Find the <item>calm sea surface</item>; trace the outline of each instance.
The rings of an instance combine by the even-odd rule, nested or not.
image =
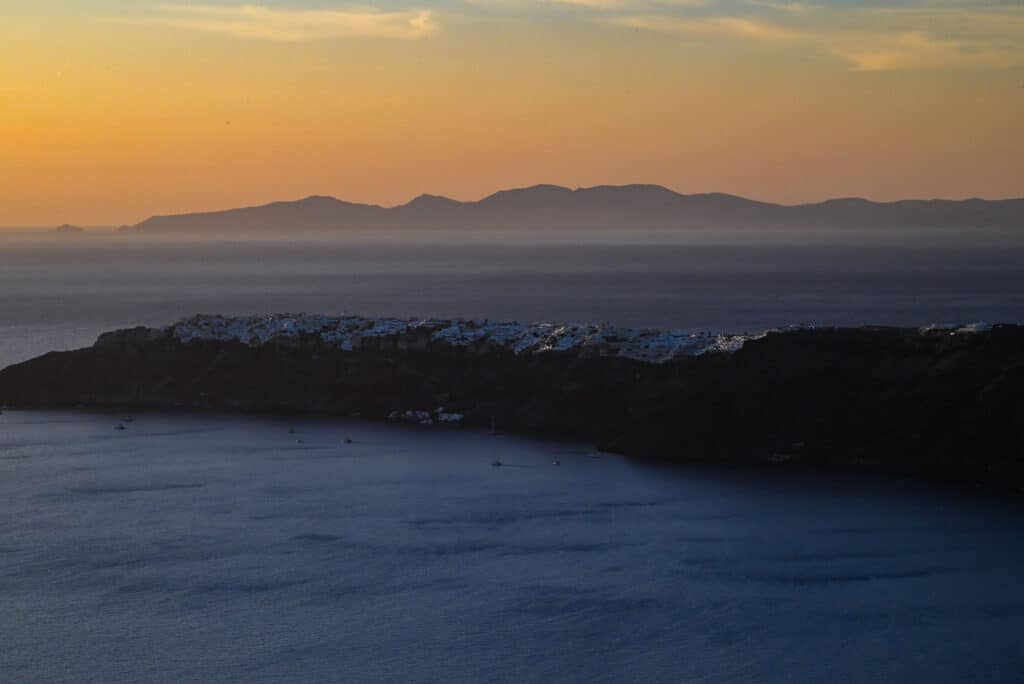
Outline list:
[[[112,429],[125,415],[6,411],[0,417],[0,682],[836,682],[1018,683],[1024,675],[1024,510],[1018,502],[883,479],[659,468],[592,453],[588,447],[457,430],[431,430],[352,422],[140,413],[124,432]],[[0,367],[47,351],[89,345],[102,330],[137,324],[159,325],[196,312],[247,313],[289,311],[583,321],[740,332],[793,323],[914,325],[1024,320],[1024,240],[1012,234],[830,233],[551,234],[357,235],[333,242],[180,243],[113,236],[0,236]]]
[[[458,430],[437,430],[340,421],[141,414],[121,433],[112,428],[123,416],[82,413],[6,411],[0,421],[0,679],[11,682],[837,682],[1020,683],[1024,665],[1024,555],[1019,539],[1024,513],[1019,503],[873,478],[659,469],[595,454],[585,447]]]
[[[102,330],[138,324],[161,325],[194,313],[347,312],[367,315],[430,316],[562,321],[607,321],[624,325],[745,332],[794,323],[920,325],[979,321],[1024,322],[1024,236],[1016,232],[838,231],[713,231],[684,233],[558,233],[535,229],[523,234],[454,232],[445,234],[403,233],[354,234],[331,242],[168,242],[123,235],[39,236],[0,235],[0,367],[47,351],[89,345]]]

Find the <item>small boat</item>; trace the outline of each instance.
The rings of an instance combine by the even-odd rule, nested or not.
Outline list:
[[[118,423],[114,428],[115,430],[122,431],[127,429],[123,423]]]
[[[500,467],[503,465],[501,461],[497,459],[496,459],[491,463],[492,467]]]
[[[554,461],[553,459],[552,465],[558,466],[560,465],[560,461],[559,459],[555,459]]]
[[[296,439],[296,444],[302,444],[303,442],[303,440],[301,439]]]
[[[344,444],[352,444],[354,439],[350,438],[352,437],[346,436],[343,441]]]
[[[289,428],[288,430],[288,434],[296,434],[296,430],[293,428]]]

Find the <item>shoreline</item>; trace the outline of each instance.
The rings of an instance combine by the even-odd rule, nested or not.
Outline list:
[[[579,447],[578,459],[618,461],[654,470],[663,470],[670,476],[682,475],[746,482],[748,477],[753,481],[780,484],[830,484],[857,488],[864,486],[902,491],[908,487],[920,494],[1006,504],[1016,508],[1024,504],[1020,491],[955,481],[923,477],[912,473],[859,468],[849,465],[830,465],[803,463],[783,463],[697,460],[673,461],[628,456],[618,453],[601,451],[584,441],[514,432],[489,433],[485,428],[474,426],[427,426],[370,418],[311,413],[257,413],[244,411],[192,408],[159,408],[139,407],[129,413],[123,409],[108,407],[8,408],[0,416],[0,425],[4,416],[55,414],[69,417],[66,421],[42,421],[38,424],[78,422],[73,418],[109,418],[113,426],[119,418],[130,417],[134,419],[124,434],[131,436],[137,425],[151,418],[188,421],[198,419],[221,425],[232,421],[251,422],[264,427],[278,423],[284,432],[292,426],[300,436],[307,427],[319,429],[336,425],[342,438],[351,432],[356,446],[373,443],[359,437],[359,428],[378,432],[383,430],[407,436],[426,435],[465,437],[469,439],[508,439],[520,444],[559,447]],[[351,445],[311,440],[302,444],[312,452],[336,447],[341,449]],[[483,468],[491,469],[489,460],[485,457],[478,465]],[[291,448],[292,435],[285,433],[289,443],[281,447],[287,450]],[[563,453],[561,467],[568,465],[567,455]],[[505,463],[513,469],[525,466]],[[349,458],[347,454],[339,453],[338,458]],[[528,467],[548,467],[547,463]]]
[[[51,353],[0,371],[0,403],[15,407],[227,410],[266,415],[358,416],[377,420],[399,417],[422,423],[447,422],[541,438],[585,442],[599,450],[649,462],[882,472],[1017,492],[1024,490],[1024,429],[1017,417],[1024,415],[1024,328],[1006,325],[933,330],[888,328],[797,329],[744,338],[740,344],[706,353],[707,336],[696,349],[689,340],[646,331],[636,338],[598,327],[544,327],[561,332],[538,341],[536,326],[498,327],[485,334],[472,325],[435,322],[430,327],[369,324],[358,337],[286,325],[287,332],[241,342],[233,330],[246,319],[206,318],[229,322],[211,332],[181,336],[177,327],[123,330],[104,334],[91,349]],[[652,343],[656,355],[636,342]],[[531,343],[516,351],[523,338]]]

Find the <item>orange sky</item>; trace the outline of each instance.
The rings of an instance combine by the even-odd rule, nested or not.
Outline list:
[[[574,3],[493,1],[390,5],[370,11],[330,2],[276,2],[257,7],[42,0],[32,9],[0,9],[0,226],[133,223],[153,214],[231,207],[316,194],[387,204],[401,203],[424,191],[472,200],[500,188],[533,184],[660,183],[682,192],[722,191],[786,203],[852,195],[884,199],[908,197],[1024,196],[1024,7],[1010,3],[914,3],[878,8],[692,0],[686,3],[578,0]]]

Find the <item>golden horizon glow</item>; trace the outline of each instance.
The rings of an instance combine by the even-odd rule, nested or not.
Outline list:
[[[871,8],[837,2],[824,5],[746,0],[582,0],[391,3],[373,10],[324,0],[307,2],[155,4],[42,0],[25,10],[0,9],[0,225],[113,225],[137,222],[151,215],[220,209],[319,194],[391,206],[425,192],[474,200],[496,190],[542,183],[576,186],[654,182],[684,193],[718,191],[789,204],[852,195],[881,199],[1024,196],[1024,9],[1018,3],[948,2],[883,3]]]

